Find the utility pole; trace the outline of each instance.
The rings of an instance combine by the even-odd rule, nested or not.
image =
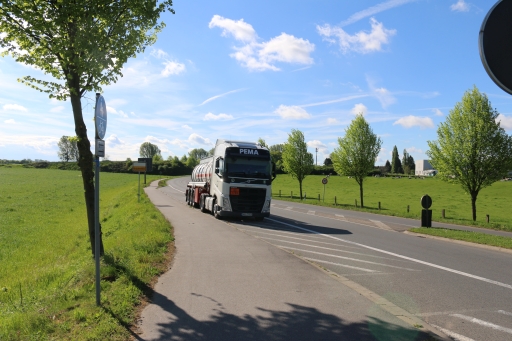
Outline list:
[[[317,160],[317,158],[318,148],[315,148],[316,155],[315,156],[315,165],[318,165]]]

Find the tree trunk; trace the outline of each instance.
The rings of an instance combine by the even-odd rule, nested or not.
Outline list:
[[[476,221],[476,202],[478,193],[471,193],[471,197],[472,211],[472,215],[473,221]]]
[[[95,212],[94,208],[95,196],[94,182],[93,157],[90,146],[90,142],[88,139],[86,126],[83,120],[81,101],[81,96],[72,92],[70,98],[72,106],[75,125],[75,131],[78,138],[77,146],[79,151],[79,157],[78,164],[80,168],[82,176],[88,225],[89,237],[91,246],[92,254],[95,255]],[[100,225],[100,255],[104,255],[104,252]],[[78,88],[75,88],[75,89],[78,94]]]
[[[362,180],[359,184],[360,190],[360,197],[361,207],[364,208],[363,195],[363,184]]]
[[[299,180],[300,194],[300,200],[302,200],[302,180]]]

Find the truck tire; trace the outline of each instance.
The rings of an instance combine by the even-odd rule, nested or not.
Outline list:
[[[201,194],[200,203],[200,210],[202,213],[206,213],[207,211],[206,207],[205,206],[205,201],[207,196],[203,194],[202,196]]]
[[[221,220],[222,218],[218,213],[218,211],[216,209],[216,200],[217,202],[216,198],[213,203],[213,214],[216,219]]]

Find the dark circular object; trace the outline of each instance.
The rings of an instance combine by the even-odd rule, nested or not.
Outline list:
[[[486,71],[490,77],[501,89],[512,95],[512,6],[512,1],[508,0],[499,0],[489,11],[482,24],[479,35],[479,49],[481,60]]]
[[[431,197],[427,194],[421,198],[421,204],[424,209],[429,209],[432,205],[432,201]]]
[[[326,185],[328,183],[328,179],[327,178],[323,178],[322,180],[322,184]]]

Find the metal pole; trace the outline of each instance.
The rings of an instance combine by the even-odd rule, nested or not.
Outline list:
[[[325,202],[325,190],[326,186],[324,183],[324,189],[323,198],[323,202]]]
[[[138,187],[138,202],[140,202],[140,172],[139,170],[138,175],[139,182]]]
[[[96,305],[100,307],[100,289],[101,291],[100,282],[100,238],[99,215],[99,185],[100,169],[100,165],[99,156],[97,156],[98,151],[95,150],[95,188],[95,254],[95,269],[96,301]],[[96,95],[96,104],[99,97],[98,92]],[[95,142],[95,146],[97,145]],[[97,132],[96,135],[97,138]]]

